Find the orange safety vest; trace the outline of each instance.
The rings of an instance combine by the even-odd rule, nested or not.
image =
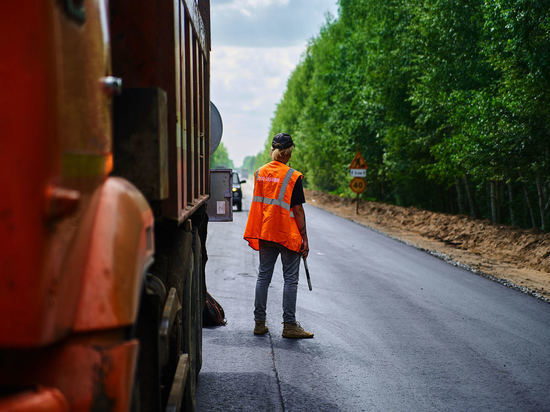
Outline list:
[[[297,226],[290,204],[293,190],[298,179],[304,175],[299,172],[278,161],[273,161],[259,168],[255,174],[254,192],[246,227],[243,238],[249,242],[249,246],[258,251],[260,239],[277,243],[296,252],[301,252],[302,238]]]

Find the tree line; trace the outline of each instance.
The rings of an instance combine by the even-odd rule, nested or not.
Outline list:
[[[368,162],[366,198],[397,204],[490,219],[494,222],[548,230],[550,213],[550,0],[340,0],[338,18],[329,17],[318,35],[310,41],[299,63],[288,80],[287,87],[272,119],[270,136],[282,131],[292,134],[296,146],[291,165],[305,173],[306,187],[350,196],[348,166],[358,149]],[[256,167],[269,160],[269,136],[264,151],[254,158]]]
[[[225,168],[234,169],[234,163],[229,157],[228,151],[223,142],[220,142],[218,146],[214,152],[210,157],[210,169],[221,168]]]

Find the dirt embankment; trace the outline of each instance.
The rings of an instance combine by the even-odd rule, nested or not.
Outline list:
[[[305,190],[308,203],[382,232],[459,264],[465,265],[475,272],[494,278],[505,284],[542,298],[550,299],[550,233],[541,233],[507,226],[495,225],[485,220],[477,220],[467,216],[444,214],[374,202],[361,201],[358,216],[356,212],[356,203],[352,200],[320,192]]]

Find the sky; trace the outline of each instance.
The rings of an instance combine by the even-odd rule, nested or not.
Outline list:
[[[211,0],[211,31],[212,39],[211,62],[211,100],[219,110],[223,123],[223,132],[222,141],[236,167],[240,167],[245,156],[255,155],[262,150],[270,129],[270,122],[275,110],[285,91],[287,79],[300,60],[301,55],[306,49],[308,40],[317,35],[326,20],[327,13],[337,17],[337,0]]]

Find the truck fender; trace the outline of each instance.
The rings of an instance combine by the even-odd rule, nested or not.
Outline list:
[[[121,178],[109,177],[100,189],[99,203],[90,234],[90,240],[74,328],[76,332],[107,329],[130,325],[134,323],[137,316],[144,274],[153,261],[154,247],[153,214],[144,196],[131,183]]]

